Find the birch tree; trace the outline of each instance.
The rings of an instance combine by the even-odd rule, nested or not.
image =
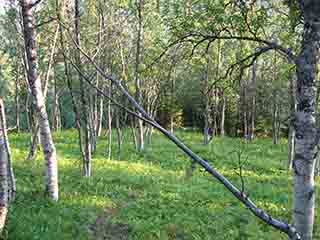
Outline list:
[[[136,48],[135,72],[134,76],[135,80],[135,95],[137,100],[141,105],[142,101],[141,77],[140,70],[140,66],[142,59],[143,53],[142,55],[143,37],[144,32],[143,29],[143,16],[144,0],[136,0],[137,21],[138,21],[137,27]],[[143,151],[144,149],[144,132],[143,121],[139,119],[137,121],[137,145],[138,151]]]
[[[20,3],[21,4],[23,21],[25,49],[27,58],[28,66],[28,81],[32,95],[33,99],[33,103],[35,107],[37,114],[38,122],[40,130],[40,139],[43,151],[44,156],[46,161],[46,174],[45,191],[48,195],[51,200],[58,201],[58,171],[56,151],[52,137],[51,131],[42,90],[42,85],[38,75],[36,38],[35,19],[33,12],[35,6],[35,2],[31,0],[21,0]]]
[[[316,97],[316,80],[318,68],[320,52],[320,2],[316,0],[301,0],[297,2],[304,20],[301,50],[296,60],[297,76],[297,110],[295,115],[294,124],[296,133],[295,154],[293,162],[294,178],[294,203],[293,210],[294,224],[301,236],[303,240],[311,240],[313,235],[313,231],[315,212],[315,183],[314,176],[316,157],[318,153],[317,146],[319,143],[319,131],[316,127],[315,115]]]
[[[85,90],[86,85],[81,75],[78,75],[79,80],[80,84],[80,93],[81,109],[82,113],[80,115],[80,123],[82,132],[83,140],[82,139],[84,152],[83,167],[83,175],[88,177],[91,176],[91,150],[92,152],[91,146],[89,118],[88,106],[86,92],[86,88]],[[75,13],[74,17],[75,33],[75,40],[80,47],[80,0],[75,0],[74,5]],[[81,62],[80,53],[76,51],[75,55],[77,64],[80,68]]]
[[[0,232],[1,234],[4,228],[7,216],[8,210],[8,155],[6,143],[5,134],[4,134],[6,130],[4,129],[5,125],[2,118],[0,120],[0,174]],[[0,109],[2,113],[4,110],[4,104],[2,99],[0,97]]]

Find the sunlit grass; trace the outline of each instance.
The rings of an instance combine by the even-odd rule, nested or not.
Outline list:
[[[42,239],[56,240],[61,239],[120,239],[117,234],[129,237],[124,239],[142,240],[157,239],[260,239],[287,239],[287,237],[262,223],[253,216],[216,181],[198,168],[192,178],[187,178],[185,172],[190,166],[190,160],[168,140],[157,134],[153,137],[153,142],[144,153],[136,153],[129,133],[126,134],[122,155],[119,159],[115,140],[113,145],[112,160],[107,160],[107,140],[103,136],[99,141],[96,152],[93,157],[93,176],[89,178],[81,177],[81,162],[77,140],[77,133],[73,131],[65,131],[54,135],[59,161],[60,199],[58,203],[51,203],[43,196],[44,180],[44,164],[42,154],[38,151],[37,160],[26,162],[30,138],[28,134],[10,134],[18,191],[16,201],[10,207],[7,227],[2,239]],[[215,138],[209,146],[203,146],[201,134],[180,131],[177,136],[186,142],[188,146],[207,160],[235,184],[240,186],[238,153],[241,152],[241,160],[246,191],[259,207],[263,208],[276,217],[289,221],[291,217],[291,188],[292,176],[286,171],[287,159],[287,149],[285,139],[278,145],[273,145],[270,139],[259,139],[247,144],[238,139],[227,138]],[[319,239],[319,216],[316,218],[315,239]]]

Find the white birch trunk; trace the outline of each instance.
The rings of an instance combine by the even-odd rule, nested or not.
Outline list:
[[[0,124],[2,135],[4,142],[5,149],[7,153],[7,169],[8,173],[7,173],[9,180],[9,192],[8,190],[9,196],[9,200],[12,201],[15,199],[16,189],[16,182],[12,164],[12,157],[11,152],[8,135],[7,132],[7,125],[6,120],[4,103],[2,99],[0,99]]]
[[[56,152],[52,137],[47,114],[41,83],[37,73],[37,56],[36,41],[35,22],[35,18],[33,14],[32,7],[33,1],[29,0],[22,0],[21,2],[23,19],[24,31],[25,48],[28,62],[28,80],[37,114],[38,116],[38,121],[40,129],[40,138],[43,151],[46,161],[46,177],[45,190],[48,195],[52,200],[57,201],[58,199],[58,176],[57,161]]]
[[[7,154],[5,145],[5,141],[1,130],[0,135],[0,233],[2,232],[5,226],[8,210],[8,188],[7,169]]]
[[[315,183],[314,179],[315,161],[318,153],[317,146],[319,143],[319,132],[316,127],[315,111],[316,101],[316,88],[317,64],[319,64],[320,46],[320,2],[316,0],[305,0],[300,7],[304,18],[304,30],[301,51],[296,61],[297,71],[297,111],[295,115],[294,125],[296,133],[295,154],[293,163],[294,177],[294,200],[293,211],[294,225],[300,234],[303,240],[311,240],[313,236],[313,231],[315,211]]]

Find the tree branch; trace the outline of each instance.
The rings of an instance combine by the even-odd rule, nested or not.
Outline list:
[[[194,33],[196,34],[191,34],[188,36],[200,37],[208,39],[213,39],[232,40],[241,40],[255,42],[261,43],[272,49],[279,51],[281,53],[286,56],[290,63],[291,62],[295,62],[296,58],[296,57],[292,50],[283,46],[278,44],[278,43],[258,38],[258,37],[241,36],[227,35],[204,35],[200,33]]]

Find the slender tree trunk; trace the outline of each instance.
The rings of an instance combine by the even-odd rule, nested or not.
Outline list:
[[[110,100],[112,97],[112,85],[111,83],[108,89],[108,94],[109,98],[108,103],[108,158],[110,161],[112,154],[112,117],[111,100]]]
[[[209,144],[210,140],[209,130],[213,128],[212,127],[213,120],[212,115],[212,107],[211,109],[212,101],[212,95],[213,89],[212,91],[212,86],[209,86],[209,77],[210,73],[209,71],[211,63],[211,58],[209,52],[210,49],[208,49],[207,56],[206,55],[207,60],[204,75],[204,86],[203,91],[205,102],[205,107],[203,116],[204,118],[204,143],[205,145]]]
[[[247,112],[248,114],[247,99],[247,82],[245,79],[246,76],[244,76],[245,74],[244,70],[241,69],[240,77],[239,81],[240,87],[240,91],[239,108],[238,108],[241,127],[242,129],[242,137],[247,140],[248,138],[248,117]]]
[[[154,95],[149,95],[148,98],[147,102],[148,110],[148,114],[153,118],[155,117],[156,111],[156,107],[157,97],[153,96]],[[152,142],[152,137],[154,128],[152,126],[148,125],[146,128],[146,132],[145,134],[147,141],[148,145],[151,146]]]
[[[56,44],[58,36],[59,30],[59,25],[57,25],[56,28],[54,38],[51,49],[47,69],[43,86],[43,93],[44,103],[46,100],[48,90],[49,80],[52,72],[52,68],[54,63],[54,56],[56,48]],[[28,160],[33,160],[36,156],[38,145],[40,141],[40,131],[39,124],[37,120],[36,121],[35,119],[34,124],[33,133],[32,131],[33,136],[31,139],[32,141],[30,147],[30,151],[28,155]]]
[[[256,60],[253,64],[252,69],[251,89],[251,95],[250,93],[251,98],[251,102],[250,117],[250,121],[249,138],[251,140],[253,140],[255,136],[255,124],[256,106],[256,80],[257,64]]]
[[[59,94],[57,84],[57,79],[58,78],[54,77],[54,91],[53,108],[52,121],[53,125],[53,129],[56,130],[60,130],[61,128],[61,117],[59,99]]]
[[[67,49],[65,48],[64,41],[64,34],[63,27],[60,23],[60,41],[61,49],[63,54],[64,66],[64,71],[65,81],[67,84],[70,95],[74,114],[75,114],[75,125],[78,133],[79,149],[84,163],[85,159],[85,153],[83,149],[82,139],[82,135],[80,121],[80,114],[73,91],[72,82],[72,77],[70,72],[68,63],[66,55]],[[63,15],[61,13],[64,9],[68,9],[69,7],[65,4],[63,0],[62,5],[59,0],[56,0],[56,5],[57,19],[59,20],[59,24],[62,20]]]
[[[175,73],[175,69],[173,69],[173,75],[171,81],[171,106],[170,123],[170,131],[173,135],[174,132],[175,113],[175,101],[175,90],[176,86],[175,81],[176,74]],[[175,63],[172,64],[175,65]]]
[[[239,88],[239,99],[236,104],[236,112],[237,120],[237,124],[235,124],[234,131],[234,136],[239,137],[241,137],[240,132],[241,134],[242,128],[242,120],[241,109],[241,105],[242,95],[241,84],[238,85],[240,85]],[[241,79],[239,79],[239,82],[241,82]]]
[[[281,115],[281,108],[282,106],[280,101],[278,104],[278,112],[277,127],[277,138],[280,139],[281,135],[281,117],[280,119]]]
[[[17,132],[19,133],[20,131],[20,84],[19,67],[19,63],[17,66],[17,72],[15,84],[15,108],[16,120],[15,118]]]
[[[39,130],[39,126],[38,122],[35,122],[31,132],[32,132],[31,141],[28,155],[27,160],[27,161],[31,161],[35,159],[38,147],[38,145],[40,141]]]
[[[278,100],[279,102],[278,95],[278,90],[274,88],[272,93],[273,99],[273,104],[272,125],[272,134],[273,144],[278,144],[278,125],[279,111],[279,107]],[[275,51],[274,55],[273,68],[273,80],[274,84],[276,83],[277,79],[277,56]]]
[[[40,137],[39,126],[38,121],[35,115],[36,115],[33,103],[31,102],[29,105],[28,113],[29,125],[29,130],[31,134],[31,139],[29,151],[27,159],[27,161],[30,161],[35,159],[39,143],[40,143]],[[32,95],[31,93],[31,97],[32,99]]]
[[[120,118],[121,110],[119,109],[118,108],[115,112],[115,119],[116,123],[117,137],[118,153],[118,159],[121,159],[122,143],[122,131],[121,127]]]
[[[221,95],[222,93],[221,100],[222,101],[221,108],[221,112],[220,129],[220,133],[221,137],[224,137],[225,135],[225,119],[226,105],[227,99],[226,101],[226,96],[223,90],[222,89]]]
[[[149,126],[148,129],[147,134],[146,132],[146,136],[148,144],[149,145],[153,144],[152,143],[152,137],[154,129],[154,128]]]
[[[97,108],[96,131],[96,136],[100,138],[101,134],[103,126],[104,106],[104,98],[101,94],[97,93],[96,95],[97,103]],[[100,32],[99,36],[98,41],[99,48],[101,48],[102,43],[106,42],[107,40],[104,34],[103,35],[103,31],[105,28],[105,16],[103,10],[101,10],[99,15],[100,27]],[[106,47],[102,49],[103,54],[101,54],[101,59],[100,59],[102,67],[103,71],[104,70],[106,58],[110,59],[110,57],[105,57],[108,55],[109,51]],[[96,84],[97,88],[99,86],[100,78],[100,74],[97,73],[97,80]]]
[[[216,136],[218,135],[218,88],[215,88],[214,93],[214,100],[213,109],[214,107],[213,114],[213,134],[211,135]]]
[[[47,114],[44,98],[42,91],[41,81],[38,77],[37,70],[37,54],[36,43],[35,20],[33,13],[32,8],[33,1],[29,0],[21,0],[24,30],[24,36],[26,53],[28,61],[28,81],[30,86],[38,116],[38,121],[40,129],[41,143],[46,161],[46,180],[45,189],[49,196],[52,200],[57,201],[58,199],[58,173],[56,152],[52,137]]]
[[[214,100],[214,135],[217,136],[218,134],[219,128],[218,130],[218,125],[222,126],[221,125],[221,119],[218,117],[222,115],[220,114],[219,113],[219,104],[220,98],[219,93],[220,95],[220,90],[218,87],[215,89]],[[220,78],[221,60],[221,55],[222,57],[221,50],[221,41],[219,38],[217,46],[217,61],[215,74],[215,78],[218,79]],[[220,124],[219,124],[219,120],[220,120]],[[221,133],[221,128],[220,131]]]
[[[9,195],[9,199],[13,201],[15,199],[16,191],[16,182],[12,164],[12,158],[7,131],[7,127],[6,120],[4,103],[2,99],[0,99],[0,126],[2,130],[1,132],[4,143],[5,149],[7,153],[7,174],[9,178]]]
[[[53,123],[52,121],[53,125],[53,129],[57,131],[57,130],[61,130],[61,117],[59,103],[59,98],[57,94],[55,92],[54,96],[53,105]]]
[[[102,128],[103,117],[104,107],[104,98],[102,96],[98,95],[98,102],[99,100],[98,109],[97,122],[97,126],[96,133],[97,137],[100,137],[101,136]]]
[[[30,102],[30,95],[28,91],[26,98],[25,111],[26,112],[27,124],[28,132],[32,132],[32,125],[31,120],[32,122],[30,111],[32,103],[31,105]]]
[[[142,100],[141,81],[141,77],[139,73],[140,71],[139,69],[142,58],[142,44],[144,31],[143,28],[143,13],[142,15],[144,4],[144,0],[137,0],[136,5],[137,3],[137,9],[138,15],[137,13],[138,23],[136,49],[136,53],[135,74],[135,82],[136,98],[139,104],[142,104]],[[138,132],[137,141],[138,151],[141,151],[140,152],[144,150],[144,138],[143,121],[139,119],[137,121]]]
[[[244,131],[243,132],[243,136],[247,141],[248,137],[248,123],[247,106],[247,87],[246,80],[243,80],[242,93],[243,93],[242,100],[242,105],[243,127]]]
[[[96,128],[96,110],[97,110],[95,102],[95,94],[89,91],[88,90],[89,94],[88,99],[88,103],[87,105],[89,109],[88,110],[88,120],[90,139],[91,153],[94,153],[96,150],[97,143]]]
[[[8,210],[8,190],[7,163],[7,154],[6,150],[4,137],[2,131],[0,133],[0,232],[1,234],[5,226]]]
[[[239,98],[240,96],[239,103],[239,109],[238,107],[239,114],[239,118],[242,130],[242,137],[246,140],[248,140],[248,124],[249,120],[248,111],[248,104],[247,93],[248,83],[246,79],[247,77],[247,73],[245,69],[243,68],[243,64],[240,65],[239,84],[239,92],[240,90]],[[240,50],[237,54],[236,59],[237,57],[237,60],[241,59],[241,58],[243,54],[244,42],[240,41]]]
[[[320,154],[318,154],[316,161],[315,174],[316,176],[320,176]]]
[[[93,103],[92,110],[92,125],[94,134],[95,141],[94,139],[95,145],[97,142],[97,136],[98,122],[98,118],[99,112],[98,114],[99,106],[99,98],[98,93],[94,92],[92,94],[92,105]],[[97,76],[95,85],[98,89],[99,87],[99,80],[98,75],[100,74],[97,74]]]
[[[278,122],[279,114],[278,97],[277,91],[275,88],[273,91],[273,106],[272,129],[272,134],[273,144],[278,144]]]
[[[174,133],[174,115],[173,111],[170,115],[170,132],[173,133]]]
[[[135,147],[136,151],[138,151],[138,142],[136,134],[135,124],[135,120],[133,116],[130,120],[130,124],[132,135],[133,142]]]
[[[83,134],[84,139],[83,139],[85,158],[83,164],[83,175],[87,177],[91,177],[91,147],[90,132],[89,117],[88,110],[86,92],[84,79],[83,81],[81,74],[79,74],[80,89],[81,107],[82,114],[80,120],[81,127]],[[79,0],[75,0],[74,5],[75,3],[75,18],[74,22],[75,26],[75,40],[77,45],[80,46],[80,11]],[[81,68],[81,63],[80,52],[76,52],[76,63],[79,68]]]
[[[319,144],[318,139],[315,116],[316,106],[316,88],[315,83],[318,69],[320,50],[319,52],[320,34],[320,2],[316,0],[309,1],[301,1],[304,3],[301,7],[304,19],[304,29],[301,52],[296,61],[297,71],[297,111],[295,115],[294,125],[296,133],[295,154],[293,162],[294,178],[294,198],[293,211],[294,225],[300,234],[303,240],[312,240],[315,211],[315,183],[314,179],[315,161],[318,153],[317,146]]]

